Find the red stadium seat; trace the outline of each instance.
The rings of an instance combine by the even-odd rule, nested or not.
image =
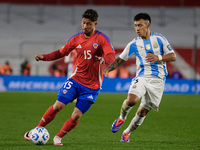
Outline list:
[[[90,3],[91,3],[94,5],[117,5],[136,6],[145,6],[150,7],[154,6],[157,7],[159,6],[174,7],[186,6],[191,7],[199,7],[200,5],[200,0],[170,0],[166,1],[158,0],[150,0],[152,1],[146,0],[16,0],[0,0],[0,3],[4,3],[21,4],[40,4],[55,5],[59,5],[57,4],[64,5],[86,5]]]
[[[60,4],[63,5],[85,5],[89,4],[89,0],[60,0]]]
[[[16,0],[18,1],[14,0],[0,0],[0,3],[5,3],[20,4],[43,4],[54,5],[58,4],[58,0]]]
[[[193,7],[199,7],[200,5],[200,0],[184,0],[184,5],[183,3],[184,6]]]
[[[152,1],[146,0],[124,0],[124,5],[139,6],[167,6],[176,7],[180,7],[181,5],[181,0],[170,0],[166,1],[156,0],[150,0]]]
[[[123,1],[125,0],[114,0],[108,1],[110,0],[92,0],[94,5],[119,5],[123,4]]]

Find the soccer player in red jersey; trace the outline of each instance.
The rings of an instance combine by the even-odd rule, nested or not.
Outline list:
[[[45,61],[50,61],[58,59],[68,55],[71,51],[75,49],[77,53],[76,64],[76,68],[72,75],[71,75],[60,89],[56,102],[51,106],[47,110],[41,119],[37,126],[45,127],[49,123],[53,120],[58,112],[63,109],[66,105],[72,101],[77,98],[77,102],[74,110],[71,116],[64,124],[60,131],[56,135],[53,140],[53,145],[62,145],[61,140],[68,132],[75,128],[79,121],[81,117],[91,106],[95,101],[99,93],[103,78],[103,66],[111,64],[115,59],[115,52],[111,44],[109,39],[106,35],[99,31],[94,28],[97,26],[98,12],[92,9],[87,9],[82,16],[82,32],[75,35],[71,37],[65,45],[65,46],[58,50],[48,54],[37,54],[34,58],[38,61],[42,60]],[[24,137],[26,140],[30,140],[30,131],[25,133]]]

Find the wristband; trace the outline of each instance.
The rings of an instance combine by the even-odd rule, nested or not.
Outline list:
[[[162,57],[163,56],[159,55],[158,56],[159,61],[162,61]]]

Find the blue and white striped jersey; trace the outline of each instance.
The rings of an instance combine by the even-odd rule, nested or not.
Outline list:
[[[140,37],[138,37],[134,39],[130,42],[127,45],[124,50],[119,56],[122,59],[126,61],[128,60],[128,59],[131,55],[135,55],[136,57],[136,64],[137,68],[136,73],[136,77],[141,76],[149,77],[153,76],[157,77],[162,78],[162,79],[166,77],[168,73],[167,72],[166,63],[162,61],[156,62],[152,64],[151,64],[145,60],[145,57],[149,54],[147,53],[151,53],[155,55],[165,55],[169,53],[174,53],[174,52],[166,38],[161,34],[151,32],[151,35],[149,39],[145,40],[144,40]]]

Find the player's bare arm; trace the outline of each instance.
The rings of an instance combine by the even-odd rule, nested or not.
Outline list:
[[[104,76],[107,77],[107,75],[110,71],[114,70],[120,66],[121,64],[125,62],[125,60],[124,60],[119,57],[117,59],[104,70]]]
[[[161,59],[161,61],[168,62],[173,61],[177,60],[176,59],[176,57],[175,53],[169,53],[169,54],[161,56],[160,55]],[[160,61],[159,59],[159,56],[157,55],[155,55],[151,53],[149,53],[147,57],[146,55],[146,60],[148,63],[149,61],[151,65],[153,63],[159,61]]]
[[[37,54],[36,53],[35,58],[36,61],[43,60],[44,56],[43,58],[43,55],[39,54]]]

